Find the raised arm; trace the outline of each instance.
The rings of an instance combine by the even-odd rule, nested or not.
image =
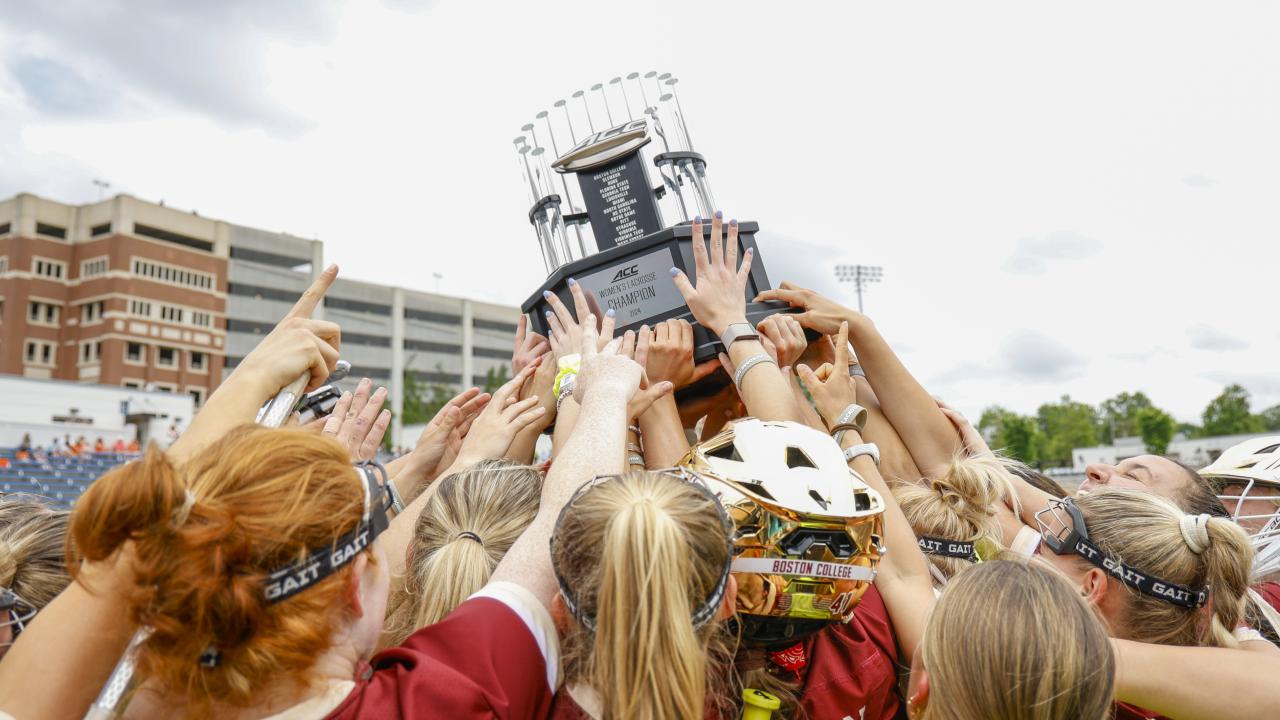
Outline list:
[[[1280,655],[1237,649],[1156,645],[1116,639],[1111,639],[1116,658],[1115,699],[1179,720],[1224,720],[1280,717],[1280,686],[1274,680],[1280,673]]]
[[[703,226],[699,219],[692,224],[692,247],[695,263],[696,285],[678,268],[672,268],[674,281],[698,323],[711,332],[722,337],[730,325],[747,324],[745,290],[752,261],[752,250],[748,249],[739,267],[738,260],[738,229],[736,220],[730,221],[727,242],[725,242],[721,215],[718,211],[712,222],[709,240],[710,250],[703,243]],[[737,388],[749,413],[759,419],[803,421],[796,409],[788,383],[776,369],[776,363],[768,356],[759,340],[744,339],[733,343],[722,362],[733,369],[745,369]]]
[[[962,448],[961,442],[950,422],[941,412],[933,398],[908,371],[868,317],[847,308],[811,290],[784,282],[781,288],[762,292],[756,300],[780,300],[805,310],[795,317],[805,326],[828,335],[835,334],[841,322],[849,322],[849,338],[856,349],[859,363],[865,370],[867,379],[875,391],[885,415],[902,438],[919,469],[930,477],[939,476]]]
[[[615,340],[598,352],[594,316],[588,314],[581,333],[579,370],[574,389],[580,411],[577,426],[556,458],[544,482],[540,508],[532,523],[512,546],[492,574],[492,581],[514,582],[528,589],[549,609],[557,590],[551,563],[549,542],[561,510],[578,487],[594,476],[621,472],[625,438],[628,401],[638,390],[642,368],[630,359],[617,354],[621,340]]]
[[[678,390],[709,375],[719,367],[718,361],[713,360],[695,366],[692,324],[682,319],[670,319],[657,325],[652,331],[646,355],[646,375],[650,383],[669,382]],[[689,444],[674,397],[665,396],[654,403],[651,408],[640,416],[639,423],[643,433],[644,456],[648,467],[655,469],[672,467],[688,452]]]

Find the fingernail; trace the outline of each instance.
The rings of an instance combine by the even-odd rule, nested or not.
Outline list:
[[[723,215],[721,210],[717,210],[714,215],[715,219],[722,219]]]
[[[552,297],[552,293],[549,291],[544,291],[543,294],[544,299],[548,299],[548,300]]]
[[[352,393],[349,391],[343,391],[342,396],[341,394],[341,399],[348,399],[352,397]]]
[[[754,251],[753,248],[749,248],[745,250],[745,254],[748,255],[752,255]]]
[[[571,277],[567,279],[567,283],[570,287],[575,286],[577,285],[577,281],[573,278]]]
[[[552,318],[553,313],[552,312],[548,310],[549,311],[545,311],[545,316],[548,320]]]
[[[731,227],[735,227],[737,226],[737,222],[736,217],[735,219],[731,219],[729,223]]]
[[[679,275],[680,271],[677,267],[673,267],[671,269],[670,267],[670,272],[673,277]]]
[[[606,312],[606,316],[611,318],[615,316],[615,311],[613,308],[609,308]]]
[[[701,223],[702,219],[700,215],[695,217],[693,221],[695,223]]]

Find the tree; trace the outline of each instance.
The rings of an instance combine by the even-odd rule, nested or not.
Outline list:
[[[444,405],[452,398],[454,393],[448,385],[438,382],[427,385],[418,380],[416,373],[406,368],[403,374],[403,399],[402,422],[406,425],[425,423],[431,420]],[[437,372],[443,373],[443,368],[437,364]]]
[[[1202,422],[1201,435],[1206,437],[1259,432],[1264,428],[1262,418],[1252,415],[1250,409],[1250,397],[1248,391],[1238,384],[1230,384],[1219,395],[1209,402],[1202,414]]]
[[[1280,431],[1280,403],[1261,412],[1258,416],[1264,430],[1269,432]]]
[[[1137,425],[1144,444],[1148,452],[1157,455],[1164,455],[1173,436],[1175,429],[1175,421],[1169,414],[1157,408],[1150,407],[1140,409],[1136,414]]]
[[[1041,405],[1037,412],[1038,427],[1045,437],[1044,449],[1040,457],[1041,462],[1052,465],[1067,466],[1072,465],[1072,452],[1074,448],[1098,445],[1097,429],[1098,421],[1097,411],[1090,405],[1070,400],[1069,395],[1063,395],[1058,403],[1048,403]]]
[[[1099,435],[1102,443],[1114,443],[1117,437],[1129,437],[1138,435],[1137,413],[1143,409],[1154,407],[1151,401],[1143,392],[1139,391],[1134,393],[1122,392],[1102,402],[1097,410],[1100,418]]]
[[[1031,417],[1019,416],[1011,413],[1004,417],[999,430],[997,443],[1009,455],[1029,465],[1036,464],[1040,461],[1039,447],[1042,443],[1043,438],[1035,420]]]
[[[507,366],[503,365],[496,368],[490,367],[486,372],[483,390],[489,393],[493,393],[509,380],[508,370]]]
[[[1006,421],[1017,416],[1012,412],[998,405],[986,407],[982,413],[976,427],[988,443],[996,443],[1002,427]]]

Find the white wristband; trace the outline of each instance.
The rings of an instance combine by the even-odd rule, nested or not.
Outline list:
[[[851,462],[858,457],[865,455],[870,456],[877,467],[880,465],[880,452],[878,446],[874,443],[861,443],[863,444],[854,445],[844,450],[844,457],[847,462]]]
[[[766,354],[761,353],[752,356],[746,359],[736,370],[734,380],[735,386],[741,388],[742,383],[747,373],[758,364],[765,363],[771,363],[776,365],[775,361]]]

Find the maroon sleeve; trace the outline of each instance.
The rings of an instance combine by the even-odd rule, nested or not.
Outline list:
[[[492,598],[476,597],[463,603],[442,621],[417,631],[401,645],[376,655],[351,694],[328,718],[500,718],[507,719],[547,717],[553,694],[547,682],[546,660],[527,626],[506,604]]]
[[[876,589],[874,585],[865,592],[849,622],[833,624],[822,630],[806,644],[809,665],[800,699],[805,713],[811,719],[849,717],[864,720],[889,720],[899,717],[902,707],[897,692],[897,668],[898,658],[894,633],[886,608]]]

